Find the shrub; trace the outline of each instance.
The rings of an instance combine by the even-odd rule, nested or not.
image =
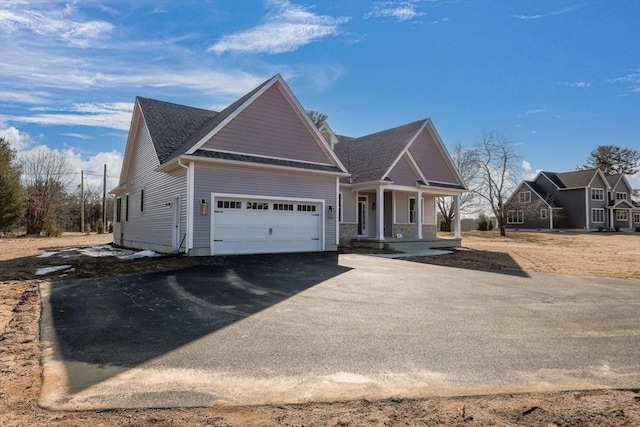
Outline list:
[[[614,228],[614,229],[617,233],[620,229],[620,226],[616,225]]]
[[[639,232],[640,234],[640,226],[636,226],[635,228],[635,232]]]
[[[494,224],[493,220],[489,218],[488,221],[488,230],[490,231],[494,229]]]
[[[48,223],[46,227],[45,228],[45,235],[48,237],[60,237],[62,234],[64,230],[57,223],[53,222],[52,223]]]
[[[487,218],[484,214],[481,214],[478,218],[477,223],[478,221],[478,225],[477,229],[480,231],[487,231],[489,228],[489,222]]]
[[[599,232],[603,232],[604,231],[604,227],[600,226],[599,225],[598,230]]]
[[[113,233],[113,223],[109,223],[108,230],[109,233]]]
[[[98,220],[96,228],[98,229],[96,230],[98,234],[103,234],[104,232],[104,225],[102,221],[103,220]]]

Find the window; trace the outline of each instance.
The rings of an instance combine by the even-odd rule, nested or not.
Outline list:
[[[297,206],[297,210],[300,212],[315,212],[316,210],[316,205],[304,205],[300,204]]]
[[[616,210],[616,221],[628,221],[628,211],[624,210]]]
[[[344,194],[340,193],[338,195],[338,220],[339,222],[343,222],[342,210],[343,200],[343,195]]]
[[[524,223],[524,211],[522,210],[514,211],[516,210],[508,210],[507,213],[507,223],[511,224]]]
[[[627,200],[627,193],[625,192],[616,192],[616,200]]]
[[[265,202],[247,202],[247,206],[246,207],[247,209],[260,210],[268,210],[269,208],[269,204]]]
[[[274,203],[273,206],[273,210],[278,211],[292,211],[294,210],[293,206],[295,205],[291,204],[284,204]]]
[[[547,209],[541,209],[540,212],[540,219],[547,219],[547,215],[548,213]]]
[[[636,223],[640,223],[640,214],[638,213],[634,213],[633,216],[633,222]]]
[[[530,203],[531,201],[531,192],[529,191],[523,191],[519,193],[519,199],[520,203]]]
[[[125,221],[128,221],[129,219],[129,194],[126,195],[125,208]]]
[[[604,223],[604,209],[598,208],[594,208],[596,209],[592,209],[592,211],[591,218],[593,223]]]
[[[140,211],[143,212],[144,212],[144,189],[142,189],[140,195]]]
[[[409,223],[415,223],[415,211],[416,203],[415,198],[411,197],[413,198],[409,198]]]
[[[218,200],[217,203],[217,207],[221,209],[241,209],[242,203],[243,202],[237,201],[226,201]]]
[[[604,200],[604,189],[598,188],[592,188],[591,191],[591,200]]]
[[[122,200],[121,198],[117,198],[116,201],[116,222],[121,222],[121,216],[122,204]]]

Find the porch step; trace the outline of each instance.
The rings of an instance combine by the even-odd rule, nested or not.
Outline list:
[[[362,247],[378,249],[387,249],[402,252],[411,252],[439,248],[444,248],[461,247],[461,239],[443,238],[436,238],[424,240],[412,239],[403,240],[392,238],[382,240],[374,239],[360,238],[351,240],[351,245],[355,247]]]

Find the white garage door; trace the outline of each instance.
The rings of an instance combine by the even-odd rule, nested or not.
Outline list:
[[[321,204],[317,203],[275,200],[248,199],[227,197],[214,197],[213,202],[213,222],[212,255],[231,254],[295,252],[321,251]]]

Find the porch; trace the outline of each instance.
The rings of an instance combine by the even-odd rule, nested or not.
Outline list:
[[[386,249],[401,252],[408,252],[432,249],[461,247],[461,238],[447,238],[429,237],[420,239],[416,238],[406,238],[386,237],[382,239],[364,237],[360,237],[351,240],[351,246],[356,247],[379,249]]]

